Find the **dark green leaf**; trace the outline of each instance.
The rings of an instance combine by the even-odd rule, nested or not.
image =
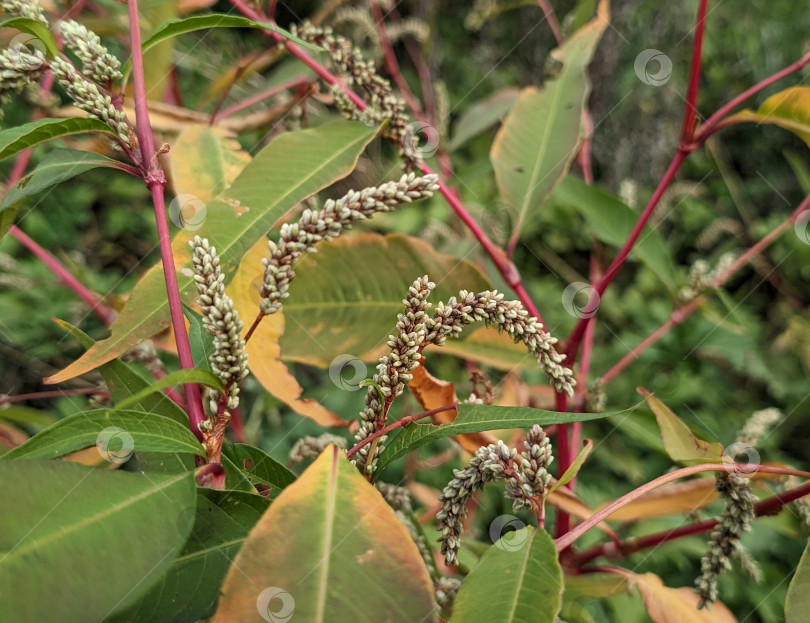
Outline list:
[[[194,368],[196,369],[182,369],[172,373],[158,380],[145,389],[141,390],[125,399],[115,406],[112,411],[118,410],[138,403],[142,398],[166,388],[180,384],[191,383],[195,383],[202,384],[221,391],[222,387],[221,380],[209,371]]]
[[[145,451],[190,453],[204,456],[204,449],[187,427],[167,417],[139,411],[115,411],[101,409],[76,414],[63,419],[2,456],[4,460],[22,458],[55,458],[96,445],[102,457],[113,463],[124,463],[134,450]]]
[[[45,25],[35,19],[24,17],[15,17],[0,21],[0,28],[14,28],[22,32],[31,35],[44,46],[44,52],[48,58],[54,59],[60,56],[59,49],[53,36]],[[40,47],[33,41],[26,41],[26,47]]]
[[[4,160],[26,149],[47,141],[66,136],[89,132],[97,132],[109,135],[113,137],[117,136],[108,125],[99,120],[93,118],[74,117],[63,119],[57,119],[47,118],[17,126],[0,132],[0,160]]]
[[[187,305],[183,304],[184,313],[189,322],[189,329],[188,333],[194,364],[196,368],[212,372],[210,357],[214,353],[213,337],[202,323],[202,316]]]
[[[162,577],[182,548],[191,530],[195,500],[195,482],[192,473],[164,475],[131,473],[87,468],[63,461],[0,461],[0,499],[13,501],[13,511],[0,514],[0,620],[73,623],[104,620],[117,609],[129,607]]]
[[[237,491],[217,491],[203,488],[198,490],[196,513],[192,532],[179,556],[175,559],[165,576],[131,608],[108,620],[107,623],[124,622],[130,623],[168,621],[175,623],[192,622],[213,615],[220,587],[231,562],[241,547],[248,533],[269,505],[268,501],[259,495]]]
[[[295,481],[296,475],[261,449],[247,444],[226,444],[223,448],[223,455],[228,457],[238,468],[246,473],[248,479],[253,483],[258,482],[280,490]]]

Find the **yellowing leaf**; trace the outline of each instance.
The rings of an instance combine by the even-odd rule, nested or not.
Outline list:
[[[736,623],[737,620],[723,603],[715,601],[711,610],[698,610],[697,605],[699,598],[693,589],[685,587],[677,588],[670,588],[664,585],[660,577],[652,573],[636,574],[622,568],[606,568],[605,570],[624,577],[638,589],[653,623]]]
[[[246,350],[249,356],[248,367],[257,380],[274,396],[288,405],[298,413],[314,420],[323,426],[347,426],[348,422],[324,407],[317,400],[301,399],[302,389],[295,378],[280,359],[281,351],[278,340],[284,331],[284,321],[283,310],[263,319],[246,345]],[[248,330],[259,312],[259,296],[258,287],[261,282],[263,273],[262,258],[268,256],[267,242],[263,238],[245,255],[233,280],[228,287],[228,291],[245,325],[244,334]]]
[[[798,86],[783,90],[766,99],[756,112],[749,109],[738,112],[728,119],[735,121],[749,121],[759,124],[764,123],[777,125],[795,134],[810,146],[810,87],[804,86]]]
[[[659,424],[665,449],[667,453],[673,461],[682,462],[692,461],[711,462],[719,462],[722,458],[724,451],[723,445],[716,443],[711,443],[697,438],[685,424],[661,401],[652,394],[643,388],[638,388],[638,392],[645,397]]]
[[[431,580],[417,548],[404,526],[376,489],[364,479],[335,446],[329,446],[296,481],[285,488],[252,530],[226,576],[213,623],[225,623],[269,620],[267,616],[260,616],[257,607],[273,613],[308,623],[356,623],[360,621],[386,621],[392,623],[437,623],[438,617]]]
[[[719,497],[715,489],[716,479],[712,477],[695,479],[679,483],[669,484],[654,490],[631,502],[610,515],[609,520],[634,521],[651,517],[661,516],[679,513],[688,513],[708,505]]]

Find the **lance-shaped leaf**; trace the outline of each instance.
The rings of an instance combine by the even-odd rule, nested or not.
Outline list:
[[[806,620],[808,612],[810,612],[810,544],[808,544],[804,551],[788,588],[787,596],[785,604],[785,617],[786,623],[799,623]]]
[[[33,39],[39,41],[45,49],[44,51],[49,58],[58,58],[60,54],[58,46],[52,34],[45,25],[35,19],[27,17],[14,17],[0,21],[0,28],[14,28],[32,36]],[[34,42],[29,40],[26,44],[38,47]]]
[[[399,457],[432,441],[460,434],[502,429],[529,428],[536,424],[544,427],[552,424],[599,419],[613,415],[618,412],[588,413],[564,413],[524,407],[507,407],[484,405],[467,405],[458,406],[459,415],[452,423],[441,425],[413,423],[406,427],[386,446],[380,455],[378,463],[378,472]],[[621,413],[629,413],[634,407]]]
[[[199,229],[181,231],[173,240],[172,247],[178,273],[178,282],[183,300],[190,303],[196,292],[189,268],[191,255],[188,242],[195,234],[208,238],[218,251],[227,280],[235,271],[243,255],[272,228],[283,215],[305,198],[352,171],[360,154],[376,133],[376,128],[369,128],[359,122],[337,121],[312,129],[284,133],[265,147],[245,168],[222,197],[205,205],[205,214],[194,220]],[[46,379],[50,383],[58,383],[82,374],[122,354],[140,342],[169,326],[168,306],[162,269],[158,264],[146,274],[136,286],[122,311],[111,327],[112,336],[97,343],[78,360],[60,372]]]
[[[247,444],[224,444],[222,454],[232,461],[244,474],[251,483],[259,483],[279,489],[283,489],[296,480],[296,475],[285,466],[274,459],[261,449]]]
[[[0,461],[0,499],[14,501],[13,512],[0,513],[0,621],[59,621],[63,623],[81,623],[104,620],[117,609],[128,607],[161,578],[181,550],[191,529],[196,487],[192,471],[181,474],[135,473],[86,468],[64,461]]]
[[[526,526],[501,538],[488,550],[464,580],[454,603],[450,623],[476,623],[480,621],[497,621],[501,623],[554,623],[562,605],[563,576],[554,544],[547,531]]]
[[[161,580],[131,608],[108,619],[105,623],[152,623],[158,621],[196,621],[213,615],[221,584],[231,563],[238,552],[249,532],[269,506],[268,500],[256,494],[237,491],[217,491],[201,488],[197,492],[196,513],[190,509],[187,514],[194,518],[193,529],[182,550]]]
[[[709,462],[716,462],[722,459],[724,452],[723,446],[718,443],[711,443],[697,438],[685,423],[678,418],[663,402],[643,388],[638,388],[638,392],[647,399],[649,407],[655,415],[661,430],[661,434],[666,452],[673,461],[682,462],[696,461]]]
[[[523,90],[500,129],[493,143],[490,155],[501,199],[517,212],[516,230],[520,228],[529,212],[538,208],[565,175],[577,153],[581,137],[581,121],[590,86],[586,71],[596,47],[609,21],[610,14],[606,0],[601,0],[596,18],[579,30],[560,48],[551,53],[562,65],[559,76],[545,83],[542,88],[529,87]]]
[[[79,133],[94,132],[106,134],[113,137],[117,136],[109,126],[98,119],[83,117],[73,117],[65,119],[42,119],[11,128],[0,132],[0,160],[6,159],[26,149],[50,140]]]
[[[431,580],[416,546],[403,525],[379,493],[359,473],[336,447],[331,446],[292,484],[281,493],[251,532],[226,577],[213,623],[223,623],[267,620],[271,614],[278,620],[299,620],[314,623],[336,623],[385,620],[393,623],[438,622]]]
[[[188,427],[170,418],[154,414],[128,410],[114,411],[100,409],[68,416],[40,432],[26,442],[3,455],[2,459],[35,458],[55,458],[96,445],[102,457],[112,463],[124,463],[135,450],[144,451],[191,453],[204,456],[204,450]]]

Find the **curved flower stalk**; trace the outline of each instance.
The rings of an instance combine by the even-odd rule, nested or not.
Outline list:
[[[403,300],[405,311],[398,316],[397,335],[389,336],[390,355],[381,357],[365,399],[365,408],[360,414],[360,426],[355,435],[356,441],[360,442],[384,427],[390,405],[403,391],[412,376],[410,372],[418,366],[422,350],[429,345],[443,346],[448,336],[458,337],[466,325],[478,321],[497,326],[500,331],[506,331],[515,342],[522,341],[532,353],[557,390],[572,394],[576,382],[571,370],[561,365],[565,358],[554,349],[557,340],[544,331],[542,324],[528,314],[519,301],[503,301],[503,294],[493,291],[484,291],[478,294],[462,291],[446,303],[439,302],[433,315],[428,315],[431,306],[426,299],[435,285],[424,276],[412,283],[407,298]],[[368,474],[374,473],[377,457],[387,439],[387,435],[382,435],[360,448],[352,460]]]
[[[120,70],[120,61],[108,53],[107,48],[101,44],[100,37],[81,24],[72,20],[61,21],[59,25],[66,46],[77,56],[82,63],[82,73],[91,80],[108,88],[115,82],[123,78]]]
[[[437,514],[438,524],[437,529],[441,532],[440,543],[447,565],[457,565],[463,521],[467,514],[468,503],[476,492],[495,479],[506,480],[505,496],[512,500],[514,510],[539,508],[538,516],[542,517],[542,504],[552,475],[546,470],[553,460],[549,440],[540,426],[536,425],[528,433],[522,452],[518,455],[517,451],[506,446],[503,441],[479,448],[465,469],[454,470],[454,477],[441,493],[439,499],[442,506]]]
[[[194,277],[204,325],[214,339],[214,352],[209,356],[213,372],[222,382],[225,391],[219,395],[213,395],[209,403],[210,417],[200,424],[209,459],[218,462],[225,430],[230,419],[230,412],[239,406],[239,382],[248,375],[247,362],[248,356],[245,352],[245,343],[241,336],[243,325],[231,299],[225,294],[224,279],[216,249],[205,239],[195,236],[191,242]]]
[[[436,174],[418,177],[411,173],[402,176],[398,182],[390,181],[376,187],[369,187],[359,191],[352,190],[336,201],[328,199],[321,210],[306,209],[296,223],[282,225],[278,242],[268,241],[270,256],[264,260],[264,282],[261,288],[261,310],[264,315],[269,315],[279,310],[288,294],[289,285],[295,276],[294,265],[304,252],[315,253],[317,243],[339,237],[345,230],[350,229],[354,222],[370,218],[376,213],[392,211],[401,205],[432,196],[438,188]]]
[[[406,144],[408,119],[404,100],[393,92],[390,82],[377,73],[373,62],[365,60],[362,54],[349,39],[333,33],[332,28],[315,26],[306,21],[301,27],[292,30],[298,37],[326,49],[329,55],[336,72],[344,79],[348,87],[354,87],[364,95],[366,100],[379,114],[379,118],[389,120],[389,124],[385,131],[385,136],[399,145],[399,155],[403,159],[407,171],[414,171],[422,160],[418,150]],[[352,118],[364,118],[370,120],[374,118],[367,113],[363,114],[346,98],[340,97],[334,101],[341,110]]]

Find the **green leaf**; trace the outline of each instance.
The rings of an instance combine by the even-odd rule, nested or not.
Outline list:
[[[290,41],[314,51],[321,51],[322,49],[295,36],[274,24],[256,22],[241,16],[222,14],[210,14],[206,15],[196,15],[167,22],[160,27],[142,43],[142,51],[145,52],[164,41],[180,35],[200,30],[214,28],[255,28],[277,32]],[[126,61],[122,69],[125,83],[131,72],[132,64],[131,59]]]
[[[120,163],[108,157],[92,152],[70,149],[56,149],[45,156],[35,169],[26,175],[15,185],[9,190],[0,203],[0,211],[4,210],[25,198],[45,189],[92,169],[100,167],[117,168]]]
[[[0,499],[13,501],[13,512],[0,513],[0,619],[6,621],[25,621],[75,623],[104,620],[116,610],[128,607],[161,578],[181,549],[191,529],[195,499],[194,473],[164,475],[131,473],[87,468],[63,461],[0,461]]]
[[[15,17],[0,21],[0,28],[14,28],[24,33],[31,35],[43,45],[45,54],[49,58],[54,59],[60,56],[59,48],[52,34],[44,24],[35,19],[24,17]],[[30,41],[26,41],[26,47],[32,46],[39,47]]]
[[[145,451],[190,453],[204,456],[204,451],[200,443],[187,427],[167,417],[139,411],[112,411],[105,408],[76,414],[62,419],[4,455],[3,460],[23,458],[55,458],[96,445],[102,458],[113,463],[124,463],[134,450]]]
[[[810,170],[804,158],[797,153],[791,150],[785,149],[782,153],[793,171],[801,190],[805,195],[810,193]]]
[[[219,391],[223,389],[220,379],[210,372],[196,368],[194,369],[182,369],[174,372],[156,381],[146,388],[141,390],[118,403],[110,412],[117,411],[138,403],[144,397],[160,391],[160,390],[180,384],[193,383],[203,384]]]
[[[515,88],[505,88],[472,105],[462,114],[454,125],[455,131],[449,145],[450,152],[455,150],[472,138],[483,132],[493,125],[499,122],[510,110],[519,96],[519,90]]]
[[[785,605],[785,619],[786,623],[802,623],[807,620],[807,615],[810,610],[810,541],[806,546],[795,572],[789,584]]]
[[[379,355],[373,351],[383,345],[394,328],[397,316],[403,309],[402,300],[415,279],[425,274],[433,278],[438,285],[429,298],[434,304],[457,294],[460,289],[479,291],[493,288],[485,276],[470,262],[438,252],[422,240],[398,234],[384,236],[367,232],[320,245],[318,253],[305,256],[296,267],[296,277],[284,306],[285,330],[280,342],[282,358],[327,368],[338,355],[348,354],[362,360],[376,359]],[[247,311],[239,311],[252,319],[258,310],[258,306]],[[259,265],[256,275],[262,274]],[[472,333],[474,325],[466,329]]]
[[[173,562],[164,577],[131,608],[109,619],[105,619],[105,623],[125,622],[130,623],[152,623],[158,621],[197,621],[213,614],[221,585],[229,566],[241,547],[250,530],[269,506],[268,501],[259,495],[237,491],[218,491],[202,488],[197,490],[197,503],[192,532],[179,555]]]
[[[336,121],[311,129],[284,133],[268,144],[245,168],[222,198],[207,204],[207,215],[200,229],[192,232],[184,230],[173,240],[173,250],[178,273],[178,281],[183,300],[189,303],[196,294],[193,278],[189,276],[190,258],[189,240],[196,234],[208,238],[217,249],[227,280],[235,270],[242,256],[277,223],[282,216],[302,200],[346,175],[353,169],[360,154],[378,131],[354,121]],[[170,326],[169,313],[162,270],[159,265],[148,272],[136,286],[123,309],[111,327],[112,336],[95,345],[77,361],[46,381],[50,383],[58,383],[89,371],[125,352],[143,340]]]
[[[623,245],[639,218],[638,213],[615,197],[573,176],[567,176],[554,191],[553,198],[562,204],[577,210],[586,219],[591,233],[603,242],[619,247]],[[675,268],[671,257],[659,233],[649,227],[645,226],[638,241],[630,255],[643,262],[656,273],[670,291],[675,289]]]
[[[594,51],[608,23],[609,16],[605,6],[605,11],[587,25],[575,33],[563,46],[551,53],[563,66],[558,77],[545,83],[541,89],[530,87],[523,90],[500,129],[493,142],[490,155],[500,196],[518,215],[516,229],[520,230],[529,212],[536,211],[566,174],[577,153],[581,138],[581,121],[590,88],[586,70]]]
[[[261,621],[256,609],[265,614],[275,613],[275,618],[294,616],[296,621],[341,623],[384,620],[393,623],[436,623],[438,619],[432,582],[416,546],[405,527],[382,497],[335,446],[330,446],[295,482],[284,489],[252,530],[227,574],[213,623],[230,623],[236,621]]]
[[[251,493],[255,495],[259,492],[251,483],[246,476],[244,471],[239,469],[226,455],[226,449],[229,444],[223,444],[223,453],[221,457],[221,463],[225,471],[225,481],[226,487],[230,490],[234,490]]]
[[[46,427],[54,423],[54,417],[47,413],[28,407],[12,405],[4,408],[0,408],[0,419],[18,424],[30,424],[39,427]]]
[[[64,119],[45,118],[8,129],[0,131],[0,160],[7,159],[22,151],[41,143],[58,138],[86,132],[97,132],[109,135],[113,137],[117,136],[108,125],[97,119],[80,117],[72,117]]]
[[[536,424],[544,427],[554,424],[599,419],[620,413],[630,413],[635,407],[619,412],[585,413],[564,413],[526,407],[506,407],[486,405],[462,405],[458,407],[458,415],[453,422],[441,425],[413,423],[406,427],[384,448],[379,457],[377,473],[399,457],[426,444],[439,439],[466,433],[475,433],[490,430],[529,428]]]
[[[189,421],[188,416],[183,409],[164,394],[143,393],[150,385],[151,381],[144,378],[133,367],[119,359],[115,359],[101,366],[99,370],[104,380],[113,402],[117,405],[135,394],[140,392],[140,397],[133,403],[128,406],[132,408],[137,408],[146,412],[168,417],[182,424],[187,428]],[[78,340],[80,344],[86,348],[90,348],[96,341],[79,329],[60,319],[53,319],[56,324]]]
[[[248,480],[252,483],[260,482],[276,489],[282,489],[296,480],[297,475],[259,448],[246,444],[224,444],[223,449],[223,455],[230,459],[239,470],[245,473]]]
[[[501,623],[554,623],[562,606],[563,577],[553,540],[545,530],[527,526],[517,531],[509,533],[488,550],[464,580],[454,603],[450,623],[477,623],[481,621],[497,621]]]
[[[724,452],[723,446],[718,443],[710,443],[696,437],[685,423],[678,418],[662,401],[642,388],[638,388],[639,393],[646,398],[649,406],[655,415],[660,428],[665,450],[672,460],[678,462],[717,462],[722,459]]]
[[[586,438],[583,442],[583,446],[574,460],[569,466],[561,477],[549,488],[548,493],[550,493],[574,479],[580,470],[585,461],[593,450],[594,446],[593,441]]]
[[[739,112],[729,117],[727,121],[736,122],[748,122],[773,124],[792,132],[810,146],[810,87],[804,86],[797,86],[788,88],[773,95],[764,101],[756,112],[748,109]]]
[[[183,310],[186,317],[189,322],[189,328],[188,333],[193,360],[196,368],[204,370],[213,373],[211,366],[210,356],[214,353],[213,337],[202,323],[202,316],[186,304],[183,304]]]

